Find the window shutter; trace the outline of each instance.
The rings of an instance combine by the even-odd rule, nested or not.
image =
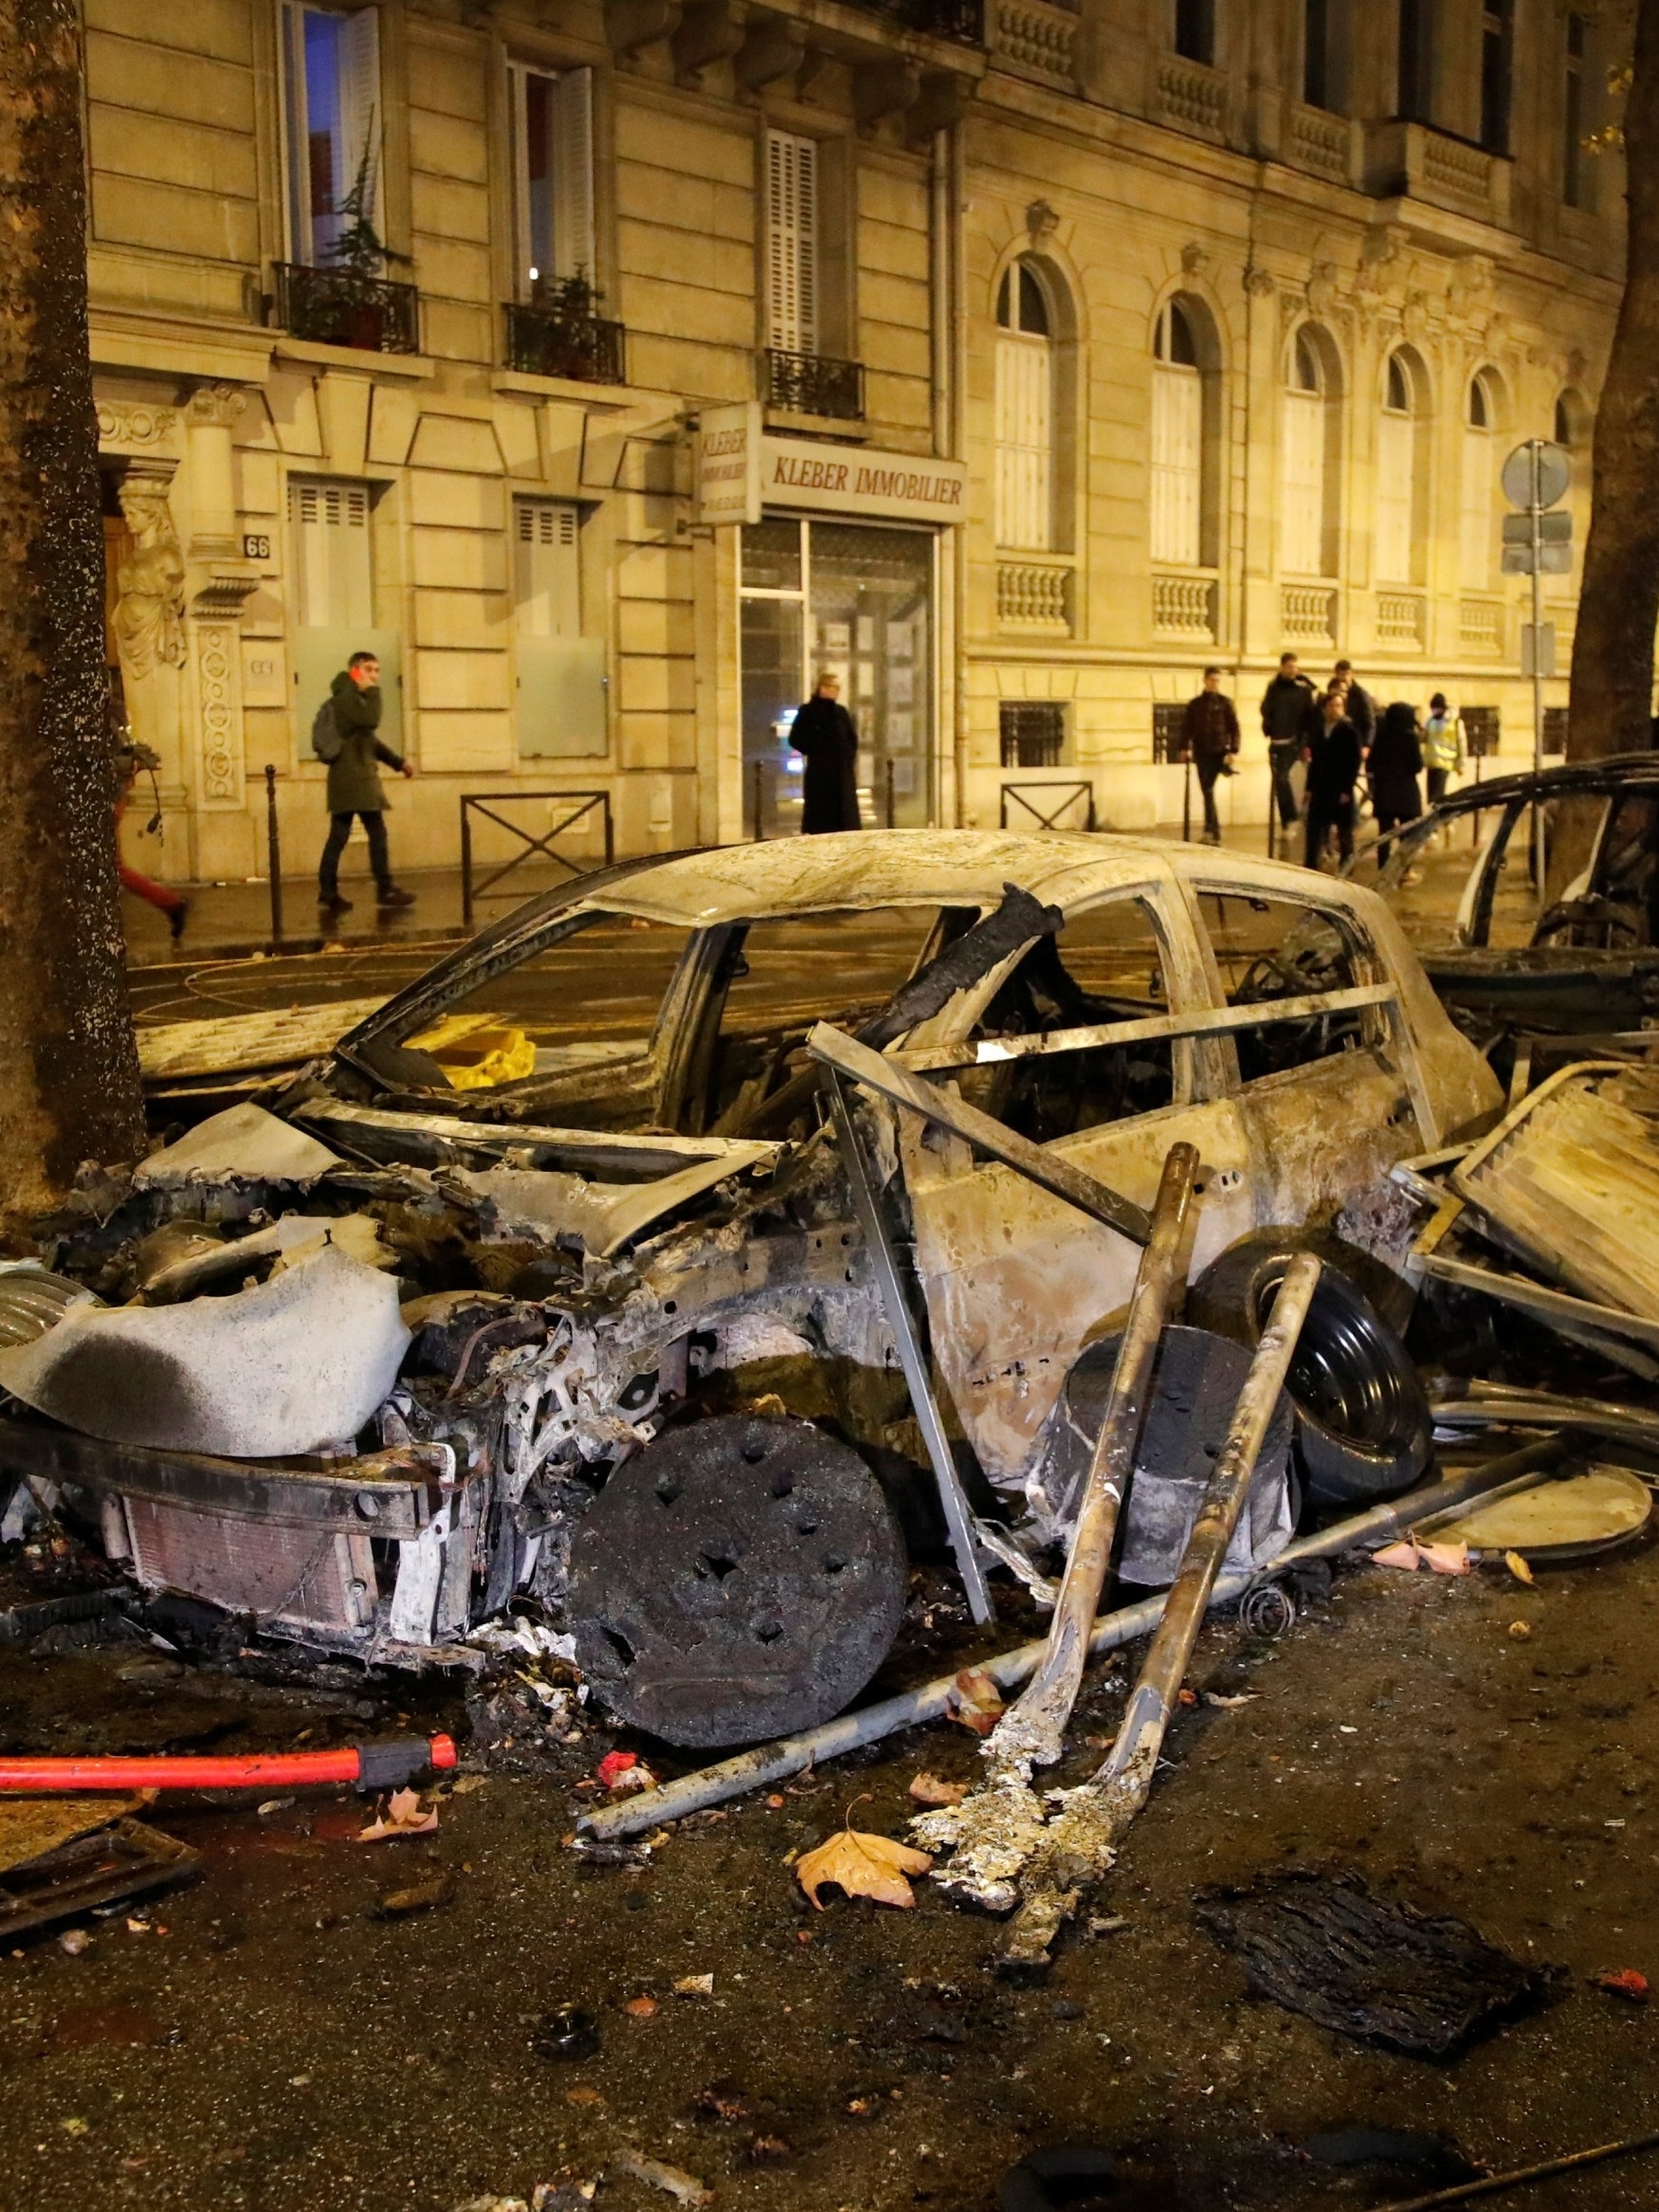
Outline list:
[[[561,280],[582,275],[592,282],[595,271],[593,191],[592,69],[584,67],[560,72],[552,83],[552,135],[551,160],[554,211],[554,274]]]
[[[1152,558],[1175,565],[1196,566],[1201,558],[1202,448],[1203,392],[1198,371],[1182,366],[1159,364],[1154,368],[1152,436]]]
[[[1463,587],[1484,592],[1491,582],[1492,441],[1488,430],[1466,427],[1463,438],[1461,479],[1460,577]]]
[[[1282,568],[1289,574],[1315,576],[1324,574],[1325,445],[1325,400],[1322,394],[1292,390],[1285,395],[1283,478],[1283,523]]]
[[[303,627],[352,625],[367,628],[373,621],[370,509],[367,486],[347,482],[293,479],[290,484],[289,508],[295,553],[295,620]]]
[[[1048,340],[1011,332],[998,335],[995,358],[996,537],[998,544],[1012,549],[1047,550],[1052,546],[1052,366]]]
[[[525,499],[515,502],[515,595],[517,622],[520,634],[534,637],[573,637],[580,634],[579,571],[577,545],[577,510],[572,503]]]
[[[1376,551],[1377,581],[1398,583],[1413,581],[1414,555],[1413,533],[1415,458],[1415,424],[1409,414],[1389,411],[1380,416],[1376,456]]]
[[[813,356],[817,351],[817,146],[815,140],[771,130],[766,138],[767,291],[767,344],[779,351]]]
[[[338,95],[342,139],[339,198],[353,191],[367,152],[369,187],[363,211],[379,229],[378,197],[383,113],[380,83],[377,9],[365,7],[341,19],[339,28]]]

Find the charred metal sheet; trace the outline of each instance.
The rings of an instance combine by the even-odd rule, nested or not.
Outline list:
[[[569,1607],[583,1672],[609,1707],[625,1720],[682,1746],[715,1746],[812,1726],[841,1709],[873,1674],[898,1632],[907,1582],[899,1527],[879,1486],[858,1454],[805,1422],[734,1415],[674,1428],[615,1472],[573,1540]]]
[[[347,1032],[362,1024],[387,1003],[382,996],[342,1000],[317,1007],[282,1009],[137,1028],[140,1071],[146,1081],[172,1081],[189,1077],[267,1069],[300,1063],[329,1052]]]
[[[234,1180],[307,1184],[343,1163],[319,1141],[249,1101],[222,1110],[193,1126],[181,1140],[149,1156],[133,1171],[135,1188],[161,1190],[200,1182]]]
[[[444,1445],[411,1445],[334,1463],[325,1469],[230,1459],[106,1442],[33,1420],[0,1420],[0,1469],[90,1490],[307,1530],[357,1529],[385,1539],[412,1538],[426,1526],[437,1505],[441,1477],[452,1468],[452,1454]]]
[[[68,1309],[61,1323],[35,1343],[0,1351],[0,1383],[36,1410],[113,1441],[255,1459],[314,1450],[354,1437],[390,1392],[410,1336],[399,1318],[396,1285],[388,1276],[328,1246],[269,1281],[222,1298],[202,1298],[173,1307]]]
[[[372,1538],[367,1528],[302,1527],[247,1519],[158,1499],[128,1498],[125,1514],[133,1573],[142,1587],[193,1596],[233,1614],[251,1616],[263,1629],[332,1643],[356,1642],[373,1625],[378,1591]]]
[[[647,1182],[702,1163],[721,1163],[725,1172],[779,1157],[781,1145],[757,1140],[623,1134],[517,1123],[509,1126],[445,1114],[364,1106],[324,1096],[309,1099],[293,1108],[294,1118],[322,1130],[337,1130],[341,1141],[376,1158],[423,1165],[465,1163],[471,1156],[505,1160],[538,1169],[558,1169],[624,1182]]]

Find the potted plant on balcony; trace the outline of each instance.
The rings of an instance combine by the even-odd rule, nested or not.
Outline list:
[[[526,335],[525,352],[536,356],[519,364],[538,374],[588,381],[611,381],[611,372],[601,354],[610,330],[596,313],[602,297],[582,268],[567,278],[538,278],[532,294],[534,320]]]
[[[335,213],[345,219],[328,252],[330,278],[324,310],[330,324],[326,341],[372,351],[388,351],[386,339],[398,309],[385,281],[388,265],[410,259],[392,250],[379,238],[370,212],[373,184],[374,119],[372,112],[363,155],[352,188],[337,203]]]

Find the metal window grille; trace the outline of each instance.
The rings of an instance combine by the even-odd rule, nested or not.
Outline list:
[[[1153,707],[1152,758],[1155,764],[1168,764],[1178,760],[1186,705],[1181,703],[1155,703]]]
[[[1044,768],[1061,766],[1065,743],[1065,704],[1046,702],[1003,702],[999,710],[1001,765],[1005,767]]]
[[[1489,758],[1499,752],[1501,730],[1501,715],[1498,706],[1462,706],[1460,713],[1464,728],[1466,753],[1472,758]]]

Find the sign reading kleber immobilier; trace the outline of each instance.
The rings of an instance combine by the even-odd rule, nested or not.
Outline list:
[[[760,433],[758,408],[751,404],[703,411],[698,451],[699,519],[705,523],[757,521],[762,507],[844,516],[866,516],[930,524],[962,521],[966,501],[967,469],[962,463]]]

